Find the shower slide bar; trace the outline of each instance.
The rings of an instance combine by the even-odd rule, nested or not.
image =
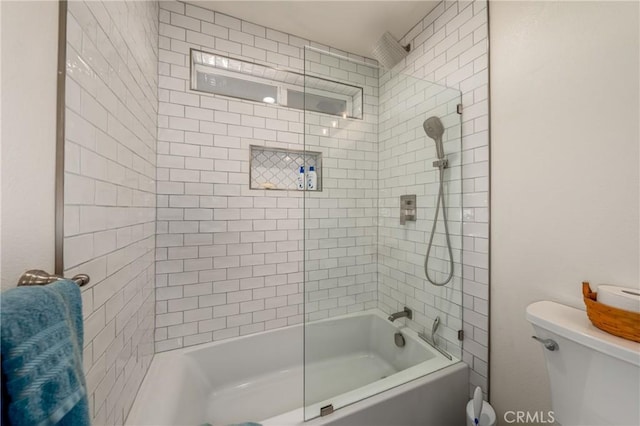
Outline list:
[[[90,282],[90,278],[89,275],[83,274],[79,274],[69,279],[61,276],[47,273],[46,271],[34,269],[35,270],[29,270],[22,274],[18,281],[18,286],[24,286],[43,285],[50,284],[57,281],[67,279],[75,282],[78,286],[82,287]]]

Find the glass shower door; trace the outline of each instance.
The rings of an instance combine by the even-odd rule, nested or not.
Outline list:
[[[456,332],[462,328],[461,209],[461,122],[456,110],[461,92],[406,75],[390,73],[374,64],[305,47],[304,117],[305,171],[307,182],[304,195],[304,420],[323,415],[452,364],[462,356]],[[449,239],[442,222],[443,212],[440,208],[427,266],[430,278],[437,283],[447,280],[446,285],[436,286],[427,282],[424,265],[438,198],[440,170],[434,160],[443,163],[443,195],[439,200],[446,205]],[[424,123],[429,117],[437,117],[431,124],[441,123],[441,134],[433,139],[426,135]],[[413,214],[401,209],[401,196],[414,195]],[[403,317],[391,322],[388,315],[404,311],[405,306],[411,310],[411,319]],[[307,184],[311,165],[317,181],[315,189]],[[439,323],[434,344],[431,333],[436,317]],[[448,240],[450,244],[454,265],[449,281],[450,266]],[[443,155],[437,156],[436,139],[441,139]]]

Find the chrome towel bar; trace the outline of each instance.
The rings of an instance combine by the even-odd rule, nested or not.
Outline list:
[[[18,279],[18,286],[46,285],[58,281],[68,279],[57,275],[50,274],[42,270],[28,270]],[[90,277],[85,274],[78,274],[68,280],[74,281],[78,286],[82,287],[90,282]]]

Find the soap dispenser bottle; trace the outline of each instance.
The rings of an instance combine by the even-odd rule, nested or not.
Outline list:
[[[298,175],[297,180],[297,189],[300,190],[304,190],[305,188],[305,177],[304,166],[300,166]]]
[[[317,188],[317,175],[315,171],[315,167],[311,165],[308,173],[307,184],[307,189],[310,190],[316,190]]]

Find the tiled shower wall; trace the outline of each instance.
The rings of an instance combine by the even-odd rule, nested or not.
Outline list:
[[[85,323],[84,360],[92,424],[122,425],[153,356],[155,240],[155,179],[157,112],[157,2],[69,1],[68,5],[67,26],[64,246],[64,274],[89,273],[92,282],[82,290]]]
[[[335,78],[364,88],[362,119],[348,119],[309,112],[305,113],[306,150],[323,152],[323,167],[325,175],[322,192],[308,192],[304,207],[305,251],[305,274],[304,289],[306,301],[305,311],[310,321],[368,309],[377,306],[377,220],[378,186],[378,69],[365,63],[351,62],[325,53],[321,53],[307,49],[305,57],[307,72],[329,79]]]
[[[379,178],[378,299],[378,307],[385,312],[396,312],[407,306],[413,310],[413,319],[406,324],[420,332],[429,333],[437,316],[441,322],[437,332],[440,346],[457,357],[461,356],[461,345],[456,332],[462,328],[462,277],[461,254],[462,245],[461,198],[461,161],[460,145],[461,119],[455,108],[461,101],[459,91],[403,74],[385,72],[380,79],[379,150]],[[443,286],[432,285],[425,278],[424,263],[438,201],[439,183],[439,170],[431,164],[437,159],[434,141],[425,134],[422,123],[430,116],[438,117],[446,130],[442,138],[448,165],[443,176],[445,201],[454,265],[452,279]],[[429,276],[439,283],[445,283],[448,276],[449,263],[442,211],[441,206],[428,263]],[[401,225],[399,217],[400,196],[413,193],[416,197],[417,219]]]
[[[181,2],[160,3],[159,44],[158,195],[157,259],[156,352],[247,334],[301,322],[303,310],[302,192],[249,190],[249,150],[251,144],[303,150],[304,113],[298,110],[189,91],[189,48],[194,48],[263,64],[304,71],[304,46],[315,43]],[[323,152],[323,191],[315,193],[308,203],[310,229],[307,254],[311,305],[306,308],[311,318],[321,318],[373,306],[375,298],[375,238],[377,147],[377,74],[367,65],[360,66],[328,55],[309,55],[310,72],[365,87],[364,120],[346,120],[309,113],[306,121],[315,136],[308,140],[307,150]],[[327,51],[328,46],[314,45]]]
[[[303,70],[303,45],[311,44],[328,51],[333,49],[227,16],[179,2],[160,3],[160,101],[158,159],[158,251],[156,351],[161,351],[297,323],[302,320],[302,202],[300,193],[252,191],[248,189],[248,148],[252,144],[302,149],[303,114],[295,110],[194,93],[189,90],[188,49],[193,47],[251,61]],[[376,185],[377,139],[377,75],[352,63],[323,55],[316,57],[314,73],[347,81],[353,78],[369,89],[368,110],[363,122],[329,119],[308,113],[308,150],[322,150],[325,156],[325,191],[311,195],[305,210],[310,222],[307,272],[309,318],[319,318],[373,306],[375,299],[384,300],[384,287],[374,294],[370,275],[377,273],[371,251],[377,196],[361,195]],[[412,42],[412,53],[393,70],[459,89],[463,94],[462,134],[464,246],[463,260],[464,292],[462,298],[465,320],[464,360],[473,368],[471,383],[487,390],[488,332],[488,204],[487,14],[485,2],[443,2],[406,35],[403,42]],[[454,320],[445,337],[453,337]],[[330,191],[326,185],[335,178],[335,187]],[[354,257],[347,260],[339,253]]]
[[[158,4],[151,2],[69,2],[68,29],[65,224],[65,268],[68,274],[89,272],[93,283],[83,293],[86,321],[85,360],[94,424],[121,424],[152,357],[155,208],[156,116],[158,121],[158,305],[156,347],[159,351],[295,323],[302,320],[302,194],[248,191],[248,144],[302,148],[303,112],[191,93],[188,89],[188,46],[250,60],[303,70],[303,46],[314,43],[222,15],[176,2],[160,4],[160,53],[157,49]],[[309,148],[325,154],[325,190],[309,199],[310,239],[318,243],[308,247],[311,296],[310,317],[319,318],[369,307],[375,302],[375,218],[377,210],[377,75],[365,67],[324,55],[310,58],[316,73],[365,86],[365,120],[334,120],[308,113]],[[460,88],[463,93],[464,231],[464,360],[473,367],[472,383],[486,386],[488,353],[488,202],[487,15],[485,2],[444,2],[406,35],[404,42],[412,41],[413,51],[399,69],[417,77]]]
[[[489,195],[488,74],[488,16],[486,1],[459,2],[454,0],[441,3],[410,31],[402,40],[403,44],[411,42],[412,51],[402,63],[396,66],[394,70],[422,79],[458,89],[462,92],[462,159],[463,251],[462,255],[463,275],[463,327],[465,334],[463,345],[463,360],[472,367],[470,381],[471,387],[480,386],[488,392],[488,358],[489,250]]]

